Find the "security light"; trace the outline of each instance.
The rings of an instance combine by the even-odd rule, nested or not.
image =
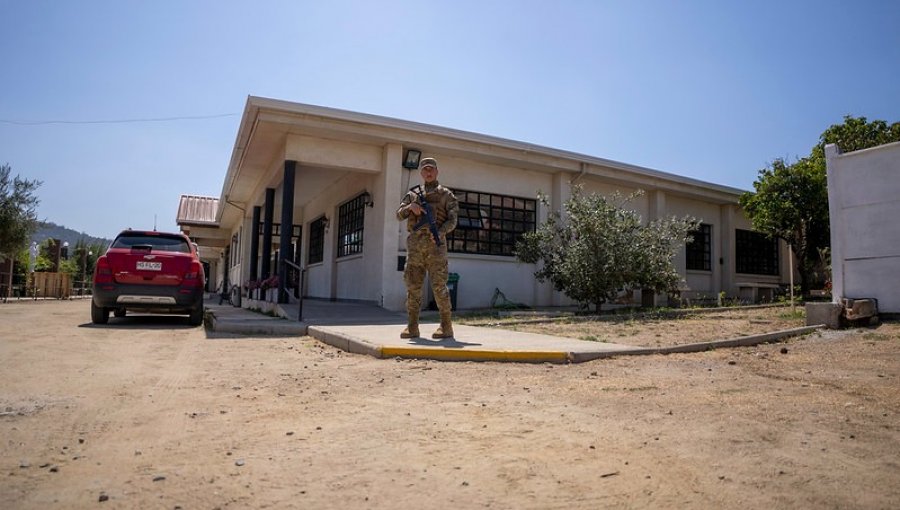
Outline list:
[[[407,169],[418,169],[420,159],[422,154],[420,150],[414,149],[408,149],[404,158],[403,167]]]

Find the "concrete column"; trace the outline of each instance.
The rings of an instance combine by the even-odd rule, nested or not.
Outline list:
[[[666,196],[665,192],[657,190],[647,192],[648,206],[648,222],[665,217],[666,213]]]
[[[564,204],[572,197],[572,181],[579,174],[573,174],[562,172],[556,172],[553,176],[549,210],[545,207],[539,205],[538,218],[538,225],[543,224],[552,213],[559,211],[562,221],[567,221],[565,211]],[[571,301],[564,293],[554,290],[552,285],[548,282],[541,284],[535,278],[535,285],[540,289],[535,292],[542,292],[546,297],[549,293],[549,303],[553,306],[565,306],[571,304]]]
[[[389,310],[400,311],[405,310],[405,287],[402,270],[398,270],[398,258],[400,254],[400,237],[398,233],[399,223],[395,214],[404,193],[402,179],[407,171],[402,167],[403,147],[398,144],[389,144],[384,147],[382,172],[375,180],[374,205],[375,223],[381,227],[377,230],[381,236],[380,252],[377,256],[380,260],[380,268],[381,306]]]
[[[266,188],[265,193],[263,228],[262,257],[262,265],[260,279],[267,279],[272,275],[271,266],[271,258],[273,227],[274,199],[275,188]]]
[[[258,280],[259,272],[259,236],[260,234],[259,227],[261,212],[261,206],[254,206],[252,211],[251,228],[249,267],[249,279],[254,281]]]
[[[661,219],[667,216],[666,192],[659,190],[653,190],[646,193],[647,198],[648,216],[645,223],[649,224],[652,221]],[[641,291],[641,300],[642,306],[668,306],[668,295],[664,294],[654,294],[651,290]],[[679,271],[686,277],[686,272],[683,265]],[[675,261],[677,264],[677,256]]]
[[[288,296],[285,290],[287,281],[288,267],[283,261],[293,261],[293,251],[291,242],[293,230],[293,216],[296,161],[289,160],[284,162],[284,170],[281,206],[281,222],[279,254],[279,266],[277,270],[279,281],[278,302],[283,304],[289,302]]]
[[[721,285],[720,290],[731,296],[735,295],[737,290],[734,285],[735,281],[735,207],[731,205],[722,205],[720,208],[720,225],[721,223],[719,258],[716,262],[719,264],[719,270],[721,273]]]

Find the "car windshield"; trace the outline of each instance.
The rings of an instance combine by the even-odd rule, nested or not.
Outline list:
[[[184,238],[176,236],[158,235],[130,234],[125,234],[117,237],[111,248],[134,248],[149,249],[152,251],[163,251],[187,253],[191,253],[190,245]]]

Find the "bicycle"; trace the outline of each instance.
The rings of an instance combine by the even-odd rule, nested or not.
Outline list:
[[[240,289],[237,285],[232,285],[228,291],[223,291],[224,282],[217,288],[217,293],[219,296],[219,305],[221,305],[225,302],[233,306],[238,306],[236,298],[239,297]]]

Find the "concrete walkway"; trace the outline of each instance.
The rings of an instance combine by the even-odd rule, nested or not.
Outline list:
[[[303,322],[296,321],[298,305],[292,304],[282,308],[283,313],[292,316],[293,320],[269,316],[225,304],[220,306],[217,299],[208,299],[206,307],[210,315],[209,323],[213,332],[226,333],[289,336],[310,336],[346,351],[384,358],[395,357],[457,361],[551,362],[556,363],[580,362],[620,355],[638,355],[704,351],[712,348],[744,346],[777,341],[788,337],[806,334],[823,326],[813,326],[732,339],[659,348],[648,348],[617,344],[583,341],[569,338],[474,326],[454,325],[455,338],[438,340],[430,339],[438,323],[424,319],[420,327],[421,338],[401,339],[399,335],[406,323],[405,314],[388,311],[373,305],[304,299]]]

